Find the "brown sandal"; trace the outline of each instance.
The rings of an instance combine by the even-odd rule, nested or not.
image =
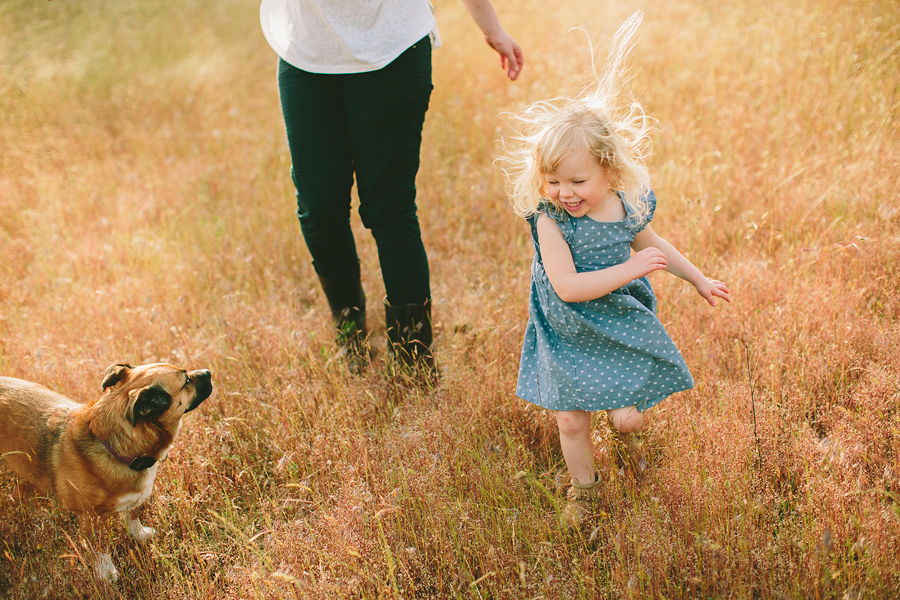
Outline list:
[[[594,483],[583,484],[572,482],[567,494],[568,501],[560,516],[560,523],[563,528],[571,528],[575,529],[580,528],[585,518],[591,514],[591,506],[597,499],[599,495],[600,485],[602,482],[599,478],[599,473],[596,473]]]

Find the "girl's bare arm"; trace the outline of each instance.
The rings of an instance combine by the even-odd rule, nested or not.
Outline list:
[[[702,272],[685,257],[671,244],[657,235],[649,225],[636,235],[631,245],[632,249],[638,252],[651,248],[655,248],[661,251],[665,256],[667,264],[665,270],[691,283],[702,297],[706,299],[709,304],[716,306],[715,296],[730,302],[730,292],[725,284],[719,281],[710,279],[704,276]]]
[[[666,255],[654,246],[636,253],[624,263],[600,270],[580,273],[576,271],[570,249],[556,223],[548,216],[542,214],[538,216],[537,229],[543,265],[554,291],[565,302],[581,302],[597,299],[619,288],[656,270],[666,268]]]

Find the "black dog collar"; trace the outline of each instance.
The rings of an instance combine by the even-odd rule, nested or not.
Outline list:
[[[115,452],[104,440],[99,440],[104,447],[119,461],[126,465],[133,470],[138,471],[146,470],[154,465],[158,461],[154,458],[149,456],[144,456],[132,458],[125,457]]]

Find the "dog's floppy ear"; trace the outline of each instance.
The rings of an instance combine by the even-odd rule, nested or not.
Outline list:
[[[129,393],[130,401],[126,409],[126,418],[134,428],[139,420],[150,419],[155,419],[170,407],[172,399],[169,393],[159,386],[154,385],[137,390],[134,390]]]
[[[121,364],[114,364],[108,367],[102,381],[102,389],[105,390],[122,380],[129,370],[133,368],[130,364],[119,363]]]

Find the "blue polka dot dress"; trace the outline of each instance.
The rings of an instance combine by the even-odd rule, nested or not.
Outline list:
[[[595,411],[635,406],[642,412],[670,395],[693,387],[693,379],[682,356],[656,315],[656,299],[647,277],[634,281],[596,300],[573,303],[563,302],[552,288],[543,267],[538,239],[536,214],[529,219],[535,248],[529,300],[529,318],[524,339],[516,394],[522,399],[551,410],[578,410]],[[542,204],[538,210],[555,220],[571,250],[576,270],[584,272],[607,268],[629,260],[631,242],[652,218],[657,200],[651,190],[648,198],[650,213],[642,223],[626,205],[626,219],[616,222],[598,222],[586,216],[577,218],[550,209],[550,204]]]

